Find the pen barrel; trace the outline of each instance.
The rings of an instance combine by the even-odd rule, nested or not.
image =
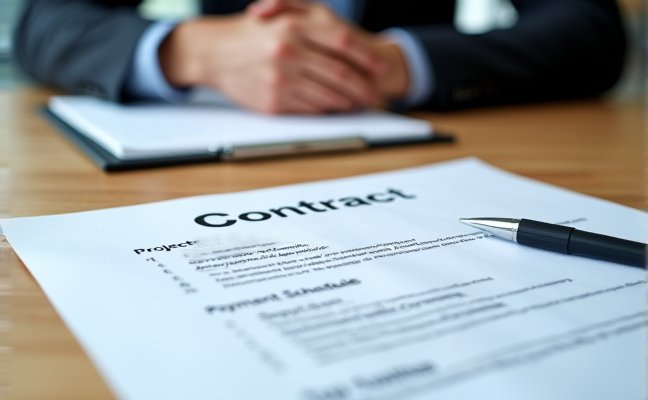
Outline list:
[[[647,249],[646,244],[599,234],[574,229],[569,239],[568,248],[570,254],[578,255],[623,264],[638,267],[646,267],[647,257]]]
[[[517,243],[538,248],[562,253],[569,254],[568,246],[570,235],[575,228],[524,219],[521,219],[517,229],[516,239]]]

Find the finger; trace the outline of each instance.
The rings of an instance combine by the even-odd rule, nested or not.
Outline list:
[[[259,86],[250,91],[240,102],[243,104],[250,104],[252,109],[259,111],[265,114],[274,115],[289,113],[297,113],[320,114],[331,109],[331,104],[334,104],[337,99],[333,98],[330,102],[327,103],[317,100],[319,92],[312,96],[312,83],[307,79],[293,71],[287,69],[281,72],[275,71],[268,74],[265,84],[262,80]]]
[[[358,104],[365,105],[375,104],[380,100],[376,90],[369,79],[362,75],[357,69],[343,61],[311,49],[303,48],[300,59],[300,66],[308,75],[325,84],[334,90],[345,95]]]
[[[342,22],[336,21],[325,24],[326,26],[316,26],[311,29],[304,29],[304,36],[310,43],[327,51],[342,59],[348,60],[360,69],[371,75],[380,75],[386,69],[386,63],[372,47],[366,39],[362,37],[361,33],[354,30]]]
[[[312,103],[306,98],[302,97],[299,93],[295,93],[295,94],[287,98],[284,103],[282,113],[297,114],[307,114],[314,115],[323,114],[325,110]]]
[[[304,5],[297,0],[258,0],[255,2],[250,4],[247,8],[247,13],[262,19],[268,19],[287,11],[297,11],[304,10]]]
[[[275,96],[276,100],[271,107],[267,105],[256,107],[257,110],[270,115],[295,114],[323,114],[326,110],[315,103],[309,100],[308,96],[302,96],[300,92],[301,91],[284,89],[281,93],[276,93]]]
[[[306,76],[297,76],[294,80],[290,94],[315,107],[322,112],[339,111],[351,111],[356,108],[356,104],[350,99],[321,83]]]

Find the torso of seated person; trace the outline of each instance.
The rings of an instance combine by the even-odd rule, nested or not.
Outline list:
[[[619,77],[625,53],[625,39],[616,3],[612,0],[512,0],[519,14],[518,22],[512,27],[477,35],[465,35],[452,26],[456,4],[454,0],[425,1],[351,0],[310,1],[302,0],[202,0],[202,16],[179,24],[159,47],[160,72],[173,89],[197,86],[208,86],[222,91],[234,101],[249,108],[268,113],[320,113],[332,111],[349,111],[378,104],[385,104],[432,109],[447,109],[595,95],[611,87]],[[21,65],[39,79],[75,92],[121,101],[129,99],[127,83],[138,41],[152,23],[135,16],[140,1],[36,0],[30,3],[19,27],[17,48]],[[98,8],[87,14],[89,23],[54,29],[66,19],[53,9],[64,2],[69,10],[77,3],[80,11],[92,3]],[[257,3],[283,3],[283,10],[269,16],[249,11]],[[329,22],[310,8],[336,10],[328,13]],[[51,47],[38,46],[39,41],[55,43]],[[347,9],[348,15],[340,15],[339,8]]]
[[[372,32],[379,32],[394,26],[423,26],[431,24],[452,24],[456,5],[456,0],[435,0],[431,1],[409,0],[396,1],[392,0],[338,0],[328,1],[319,0],[319,4],[330,4],[336,2],[342,2],[355,3],[351,6],[357,13],[355,21],[361,27]],[[223,15],[241,13],[254,1],[248,0],[201,0],[201,12],[206,15]]]

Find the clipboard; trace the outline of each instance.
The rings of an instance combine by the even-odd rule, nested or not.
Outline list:
[[[279,157],[296,156],[321,153],[346,152],[367,150],[387,147],[420,144],[451,143],[456,141],[455,135],[436,131],[427,138],[398,140],[394,139],[370,142],[360,137],[351,137],[326,140],[317,140],[290,142],[282,142],[260,145],[247,145],[229,146],[200,153],[172,156],[123,159],[117,158],[98,143],[80,132],[55,114],[47,106],[43,106],[38,109],[40,115],[52,124],[58,132],[75,145],[92,161],[101,169],[107,172],[112,172],[210,162],[228,162]]]

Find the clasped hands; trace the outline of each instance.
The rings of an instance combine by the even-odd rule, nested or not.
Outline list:
[[[331,112],[346,112],[377,105],[403,96],[409,84],[407,67],[399,47],[381,35],[366,32],[343,21],[324,5],[303,0],[257,0],[243,13],[232,16],[206,16],[179,24],[161,45],[159,52],[160,65],[167,81],[176,87],[205,86],[220,90],[236,103],[253,110],[270,114],[296,113],[301,114],[319,114]]]

